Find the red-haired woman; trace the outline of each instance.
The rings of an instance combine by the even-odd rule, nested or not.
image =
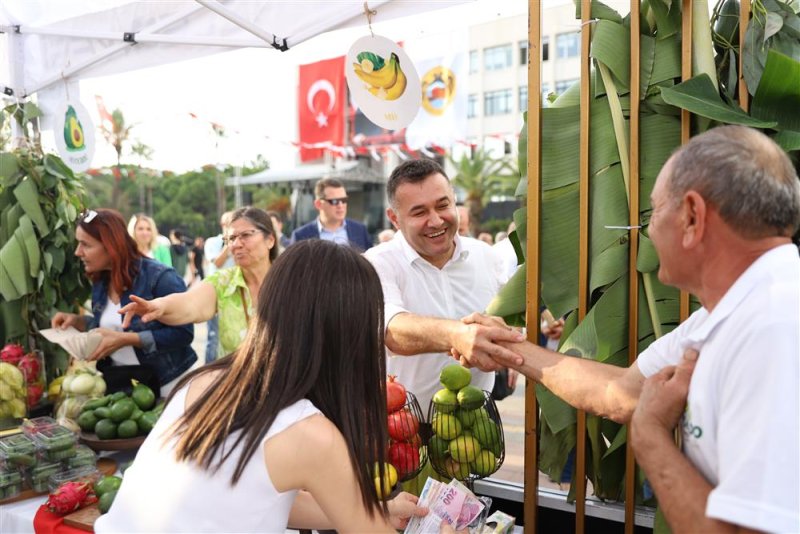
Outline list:
[[[50,322],[54,328],[66,328],[72,326],[82,331],[92,330],[102,335],[102,340],[89,359],[98,361],[98,368],[110,375],[116,374],[110,369],[116,366],[141,366],[156,377],[161,387],[161,394],[166,395],[175,381],[191,367],[197,358],[191,346],[193,335],[193,325],[168,326],[156,321],[145,323],[135,319],[123,332],[119,308],[129,303],[131,294],[146,295],[149,299],[187,290],[185,284],[173,269],[143,256],[128,233],[122,216],[114,210],[99,209],[86,211],[79,220],[76,230],[77,246],[74,254],[83,262],[86,275],[93,281],[92,298],[92,315],[85,316],[62,312],[57,312]]]

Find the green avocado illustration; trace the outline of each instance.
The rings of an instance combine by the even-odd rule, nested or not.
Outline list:
[[[84,149],[84,135],[82,126],[72,105],[69,105],[65,115],[64,138],[66,145],[68,151],[78,151]]]

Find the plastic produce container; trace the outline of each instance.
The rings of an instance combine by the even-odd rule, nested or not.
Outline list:
[[[23,434],[17,434],[0,439],[0,457],[5,465],[16,468],[28,468],[36,465],[36,444],[29,438]]]
[[[47,416],[45,416],[32,419],[27,419],[22,422],[22,430],[25,435],[31,438],[38,432],[41,431],[59,426],[54,418]]]
[[[50,461],[58,461],[76,456],[76,448],[77,438],[76,434],[64,427],[60,426],[56,426],[51,428],[45,428],[37,431],[33,434],[33,438],[44,459]]]
[[[37,492],[47,492],[49,489],[49,482],[51,475],[55,474],[63,470],[61,462],[56,461],[54,462],[42,462],[29,470],[28,475],[28,482],[31,488],[32,489]]]
[[[64,466],[68,469],[72,469],[84,466],[96,467],[97,456],[93,450],[84,445],[77,445],[75,456],[63,460]]]
[[[50,476],[48,486],[49,491],[53,493],[61,484],[71,481],[85,481],[93,485],[100,479],[101,473],[97,470],[95,466],[83,466],[75,468],[56,472]]]
[[[10,499],[20,494],[22,489],[22,478],[19,471],[15,468],[10,469],[0,469],[0,500]]]

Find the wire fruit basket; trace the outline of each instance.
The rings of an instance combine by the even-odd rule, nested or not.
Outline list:
[[[428,453],[432,467],[440,476],[458,479],[471,488],[474,481],[490,475],[498,470],[504,462],[505,446],[502,422],[496,405],[489,391],[482,391],[483,399],[473,397],[468,401],[454,404],[431,401],[428,411],[428,419],[431,423],[431,436],[428,442]]]
[[[420,406],[414,394],[406,390],[406,402],[398,409],[388,414],[388,428],[390,439],[387,451],[387,461],[394,466],[398,474],[398,481],[402,482],[413,479],[417,476],[428,461],[427,450],[420,435],[420,422],[423,418]]]

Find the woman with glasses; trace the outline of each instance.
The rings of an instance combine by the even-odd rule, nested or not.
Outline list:
[[[391,532],[405,526],[410,515],[425,515],[428,510],[416,506],[416,498],[404,493],[385,504],[376,496],[374,465],[384,466],[387,426],[382,288],[374,268],[354,250],[316,239],[289,247],[276,262],[273,271],[259,291],[253,325],[240,348],[232,354],[192,372],[176,387],[159,419],[128,471],[109,511],[95,522],[95,532],[283,532],[288,528],[334,528],[342,532]]]
[[[91,330],[102,335],[102,340],[89,359],[99,360],[98,367],[108,378],[115,377],[122,387],[129,385],[131,377],[160,386],[162,395],[167,394],[178,378],[188,371],[197,358],[191,347],[194,333],[192,324],[176,324],[171,326],[158,322],[145,323],[139,320],[131,321],[123,328],[119,308],[129,303],[132,293],[147,298],[155,298],[186,292],[185,283],[173,269],[143,256],[132,237],[127,233],[124,218],[115,210],[99,209],[85,212],[79,220],[76,230],[77,247],[74,254],[82,261],[86,275],[92,280],[92,314],[87,316],[63,312],[57,312],[50,322],[53,328],[65,328],[72,326],[81,331]],[[126,376],[119,375],[124,369]],[[153,374],[157,380],[151,380]]]
[[[254,316],[260,287],[278,253],[272,221],[266,211],[251,206],[235,210],[224,241],[234,259],[236,266],[215,272],[183,294],[176,294],[152,300],[138,295],[132,297],[132,302],[120,310],[125,314],[124,325],[136,314],[144,321],[158,321],[170,325],[205,322],[219,313],[219,337],[222,354],[231,353],[238,347],[246,335],[250,318]]]
[[[154,219],[142,213],[131,216],[128,225],[128,232],[134,239],[141,254],[149,258],[154,259],[165,265],[173,267],[169,246],[159,242],[159,233]]]

